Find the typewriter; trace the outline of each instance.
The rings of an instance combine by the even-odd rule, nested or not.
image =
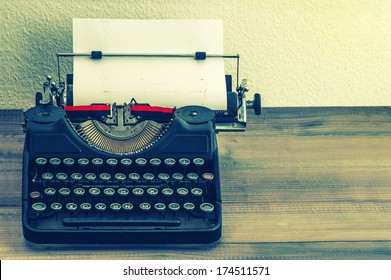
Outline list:
[[[244,131],[246,126],[246,109],[253,108],[256,114],[261,114],[260,94],[254,94],[254,100],[246,101],[247,86],[245,81],[236,86],[236,93],[232,89],[232,76],[226,75],[227,110],[212,110],[203,106],[163,107],[138,102],[134,99],[125,104],[92,104],[81,106],[73,106],[73,75],[68,73],[66,82],[53,83],[51,76],[43,84],[43,92],[36,92],[36,106],[24,112],[25,121],[23,127],[26,135],[23,156],[23,232],[26,239],[35,243],[208,243],[219,240],[222,230],[222,208],[220,185],[218,151],[216,136],[217,131]],[[99,51],[91,51],[90,59],[104,59],[105,54]],[[192,60],[208,59],[208,54],[196,52]],[[57,60],[64,56],[73,56],[77,54],[57,54]],[[237,81],[240,74],[237,68]],[[239,55],[233,57],[239,61]]]

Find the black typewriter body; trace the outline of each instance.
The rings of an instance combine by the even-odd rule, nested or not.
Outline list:
[[[142,143],[145,147],[128,153],[123,151],[116,153],[106,152],[103,143],[101,147],[91,145],[94,135],[83,138],[83,134],[77,133],[78,128],[68,117],[64,108],[48,104],[41,104],[25,112],[25,130],[26,134],[23,158],[23,232],[26,239],[36,243],[206,243],[217,241],[221,236],[222,220],[218,153],[214,118],[209,109],[198,106],[189,106],[177,109],[169,123],[165,125],[150,144]],[[90,128],[86,127],[84,133]]]

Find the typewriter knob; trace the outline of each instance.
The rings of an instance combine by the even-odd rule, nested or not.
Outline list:
[[[257,94],[254,94],[254,99],[252,100],[247,100],[246,103],[247,107],[251,109],[254,109],[254,111],[256,115],[260,115],[261,113],[261,95],[259,93],[255,93]]]

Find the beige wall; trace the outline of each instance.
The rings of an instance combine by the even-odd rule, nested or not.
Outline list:
[[[141,0],[82,1],[60,0],[51,1],[35,0],[0,0],[0,108],[27,108],[33,105],[34,94],[41,89],[41,83],[47,74],[56,75],[55,52],[72,52],[72,18],[188,19],[205,19],[216,18],[224,20],[225,43],[225,53],[230,54],[240,53],[241,57],[241,77],[248,79],[251,92],[262,92],[264,105],[268,107],[279,106],[302,106],[391,105],[391,1],[371,0],[225,0],[159,0],[155,1]],[[231,73],[234,68],[228,65],[227,70]],[[64,71],[71,71],[70,64]]]

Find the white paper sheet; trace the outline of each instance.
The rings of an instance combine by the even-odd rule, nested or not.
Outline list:
[[[104,57],[98,61],[87,57],[74,57],[74,105],[85,105],[95,103],[129,103],[133,97],[138,103],[148,103],[156,106],[179,107],[187,105],[201,105],[217,110],[227,109],[225,80],[224,58],[208,58],[204,60],[196,60],[192,58],[162,58]],[[199,51],[209,54],[223,55],[223,25],[221,20],[122,20],[100,19],[73,19],[73,53],[89,53],[95,50],[105,53],[158,54],[193,54]]]

